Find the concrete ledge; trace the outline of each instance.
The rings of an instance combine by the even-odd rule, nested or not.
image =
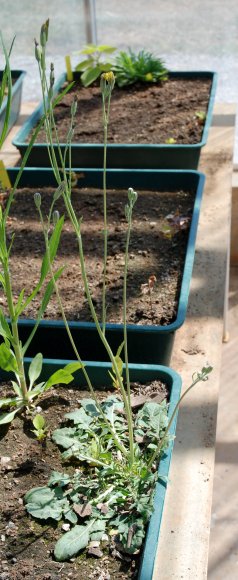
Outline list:
[[[183,578],[187,580],[206,580],[207,571],[215,450],[216,424],[220,373],[227,258],[229,254],[231,193],[233,161],[234,125],[229,122],[235,119],[236,105],[224,105],[224,114],[228,119],[228,123],[216,123],[211,128],[207,145],[204,149],[199,169],[207,175],[198,233],[194,268],[190,294],[188,316],[185,323],[176,336],[174,353],[171,366],[182,375],[184,387],[191,383],[192,374],[202,368],[208,361],[214,368],[208,382],[198,385],[188,396],[181,407],[178,420],[177,435],[171,467],[155,567],[153,579],[170,580]],[[222,108],[220,104],[215,110],[215,120],[217,114],[222,114]]]
[[[216,426],[223,328],[224,297],[226,284],[227,260],[229,256],[230,235],[232,170],[235,116],[236,106],[232,104],[220,105],[215,106],[214,122],[209,134],[208,144],[203,151],[199,169],[206,174],[206,182],[197,239],[196,254],[189,303],[188,316],[184,325],[177,333],[171,366],[181,374],[184,382],[184,387],[190,385],[192,375],[208,362],[215,368],[208,382],[197,386],[184,402],[180,410],[177,429],[177,434],[170,473],[170,481],[168,485],[153,580],[206,579],[208,555],[214,466]],[[10,142],[19,127],[15,127],[4,144],[3,151],[0,156],[6,165],[14,165],[20,157]],[[29,114],[35,107],[34,103],[24,103],[20,112],[24,115]],[[238,204],[238,181],[235,175],[233,182],[233,201]],[[237,225],[233,223],[232,227],[236,229]]]

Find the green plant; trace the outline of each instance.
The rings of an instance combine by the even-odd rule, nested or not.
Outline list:
[[[63,448],[62,461],[77,460],[81,465],[73,474],[53,472],[47,486],[32,489],[25,496],[26,508],[31,515],[40,519],[52,518],[59,522],[64,517],[73,528],[61,537],[55,546],[55,557],[59,562],[70,558],[88,545],[89,540],[100,540],[105,532],[118,536],[125,552],[135,553],[141,546],[145,532],[145,528],[153,509],[153,494],[157,476],[157,466],[160,456],[170,441],[169,430],[183,397],[200,381],[206,381],[212,369],[208,366],[193,376],[192,384],[187,388],[168,419],[166,403],[159,404],[154,402],[146,403],[137,414],[132,413],[127,345],[127,277],[130,239],[134,206],[138,195],[132,188],[128,188],[128,201],[125,207],[125,215],[127,223],[123,288],[123,314],[124,336],[123,344],[119,345],[116,355],[113,354],[105,334],[106,310],[100,322],[97,316],[90,292],[85,263],[81,230],[82,216],[76,216],[72,202],[70,152],[76,104],[71,106],[71,119],[67,142],[69,165],[66,171],[66,158],[60,150],[52,103],[53,81],[47,88],[45,60],[45,46],[41,42],[41,50],[37,55],[42,86],[45,120],[45,128],[51,163],[58,186],[54,199],[62,195],[66,211],[72,223],[78,244],[80,270],[89,307],[100,338],[106,350],[112,366],[110,373],[116,394],[100,403],[84,365],[82,371],[91,395],[90,399],[83,400],[80,409],[66,415],[66,420],[72,423],[53,432],[53,441]],[[113,89],[114,77],[110,71],[101,76],[104,128],[104,140],[106,148],[105,129],[109,111],[105,109]],[[49,259],[50,273],[73,352],[80,364],[81,360],[66,319],[56,277]],[[50,258],[49,228],[42,215],[41,205],[36,201],[45,240],[46,254]],[[57,162],[53,145],[52,132],[56,135],[60,167]],[[103,206],[106,202],[106,185],[104,181]],[[104,267],[103,272],[104,277],[107,264],[104,255],[103,260]],[[150,281],[150,292],[155,281],[154,276]],[[44,32],[44,24],[41,39],[47,36]],[[105,218],[105,230],[109,226]],[[125,362],[121,360],[123,349]],[[57,215],[57,223],[62,219]],[[104,253],[106,246],[104,237]]]
[[[9,321],[5,318],[5,314],[0,307],[0,334],[2,341],[0,345],[0,368],[16,377],[11,382],[15,396],[8,396],[0,399],[0,425],[11,422],[17,413],[27,409],[31,410],[37,400],[50,388],[58,383],[67,384],[73,380],[73,373],[80,368],[82,368],[82,364],[78,362],[68,365],[63,369],[56,372],[45,382],[38,382],[42,368],[42,353],[37,353],[30,365],[27,377],[24,365],[24,357],[36,331],[54,290],[54,283],[49,273],[53,273],[52,266],[58,247],[63,222],[63,218],[57,222],[53,222],[53,211],[55,200],[53,198],[47,222],[49,242],[46,253],[43,257],[38,282],[30,295],[25,297],[25,288],[21,289],[16,299],[12,286],[10,262],[11,252],[14,241],[14,235],[8,241],[7,224],[9,215],[16,190],[33,144],[45,120],[44,115],[32,137],[18,173],[13,187],[9,192],[4,211],[0,206],[0,280],[1,290],[5,294],[8,311]],[[35,325],[24,345],[20,339],[18,329],[18,319],[39,292],[43,293],[40,307]],[[8,55],[4,47],[4,53],[6,61],[5,76],[5,86],[8,82],[8,105],[6,119],[10,114],[11,90],[11,75]],[[61,95],[51,102],[52,108],[62,99]],[[58,279],[63,269],[59,269],[54,274],[54,280]],[[36,192],[35,199],[36,206],[40,206],[40,197]],[[42,42],[44,43],[46,27],[42,32]],[[4,127],[2,138],[5,134],[6,128],[4,123]],[[67,87],[66,92],[71,88]],[[55,194],[57,198],[58,191]]]
[[[2,33],[0,31],[0,43],[2,47],[4,55],[5,61],[5,68],[3,72],[2,81],[0,85],[0,109],[1,109],[3,101],[6,95],[7,100],[6,109],[3,126],[0,137],[0,150],[7,134],[8,127],[10,118],[11,105],[12,93],[12,83],[10,66],[10,62],[9,60],[13,45],[14,39],[13,40],[8,54],[2,37]]]
[[[35,429],[33,430],[32,431],[36,437],[39,442],[43,442],[46,438],[48,433],[48,428],[46,424],[45,420],[43,416],[39,414],[36,414],[32,420],[33,425]]]
[[[128,52],[122,51],[117,55],[112,69],[116,77],[116,84],[120,87],[137,82],[137,81],[150,83],[167,80],[168,76],[168,72],[163,63],[162,60],[156,57],[151,53],[143,50],[136,54],[130,48]]]
[[[98,79],[103,72],[110,72],[113,63],[102,61],[103,54],[107,56],[115,52],[116,48],[111,46],[103,45],[96,46],[98,45],[89,44],[76,54],[82,55],[88,57],[79,63],[75,68],[76,71],[82,72],[81,77],[81,81],[84,86],[88,86]]]
[[[206,113],[203,111],[196,111],[195,113],[195,117],[197,120],[197,121],[200,125],[204,125],[204,124],[206,120]]]
[[[80,409],[69,413],[64,417],[72,424],[53,431],[53,441],[63,449],[62,461],[78,460],[82,466],[71,475],[67,473],[52,472],[47,486],[34,488],[25,495],[26,510],[35,518],[45,520],[49,518],[59,521],[63,518],[70,523],[71,529],[62,536],[55,545],[54,555],[57,561],[63,561],[77,555],[79,551],[86,547],[91,540],[101,540],[105,532],[111,537],[115,537],[120,543],[124,552],[131,554],[135,553],[141,548],[147,524],[153,511],[153,502],[154,490],[158,475],[156,467],[160,457],[170,442],[169,430],[182,399],[198,382],[206,380],[211,368],[207,367],[193,377],[193,382],[183,395],[174,409],[170,420],[168,420],[167,411],[168,406],[165,401],[160,404],[153,402],[146,403],[136,416],[134,422],[135,456],[133,466],[129,465],[127,460],[117,449],[104,420],[100,415],[93,399],[82,400]],[[119,397],[112,395],[102,403],[103,410],[112,427],[116,430],[125,444],[127,443],[127,421],[123,413],[124,405]]]

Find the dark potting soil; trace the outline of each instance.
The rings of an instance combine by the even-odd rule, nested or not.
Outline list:
[[[26,492],[33,487],[45,486],[53,470],[72,472],[72,466],[62,467],[59,448],[51,441],[50,435],[54,429],[58,428],[63,419],[64,414],[77,408],[81,399],[89,396],[88,391],[80,391],[75,386],[53,388],[39,403],[49,429],[49,433],[45,446],[38,443],[31,431],[33,427],[31,420],[20,417],[16,417],[12,425],[5,425],[0,428],[1,513],[0,524],[0,578],[6,580],[21,580],[25,579],[44,580],[103,580],[125,580],[137,577],[139,562],[139,555],[135,556],[113,552],[113,546],[108,542],[101,559],[87,555],[85,551],[70,562],[55,562],[53,558],[53,551],[56,542],[63,532],[61,528],[62,522],[57,525],[51,519],[41,524],[28,515],[24,506],[23,499]],[[135,408],[137,399],[143,396],[147,400],[153,400],[156,395],[157,403],[168,397],[167,387],[159,381],[155,381],[151,384],[145,385],[137,385],[132,386]],[[8,396],[11,392],[9,387],[1,385],[1,395]],[[105,398],[105,394],[97,393],[100,399]]]
[[[133,211],[133,223],[130,242],[127,299],[127,322],[146,325],[154,324],[167,325],[175,319],[176,315],[191,215],[193,206],[194,193],[190,191],[163,192],[139,191],[138,198]],[[42,257],[45,251],[42,230],[33,199],[34,190],[25,189],[17,191],[8,222],[8,238],[15,234],[10,263],[14,294],[16,298],[24,287],[26,296],[30,294],[39,279]],[[71,194],[77,217],[83,216],[82,227],[82,236],[89,284],[92,295],[93,302],[100,319],[102,307],[103,233],[103,210],[102,191],[91,189],[77,190]],[[122,303],[125,241],[127,226],[124,209],[127,202],[127,192],[111,190],[108,193],[108,251],[107,274],[107,321],[121,323],[123,320]],[[69,320],[91,321],[91,317],[84,291],[80,269],[77,244],[71,224],[66,216],[61,242],[55,262],[55,268],[66,265],[59,282],[59,286],[66,315]],[[59,319],[61,315],[56,296],[52,296],[45,315],[46,318]],[[52,190],[44,188],[41,192],[43,215],[47,214],[52,196]],[[40,298],[38,295],[29,306],[23,316],[35,319],[40,303]],[[182,225],[169,237],[165,237],[164,232],[168,225],[167,216]],[[61,198],[56,204],[61,216],[65,212]],[[0,303],[7,313],[5,299],[0,289]],[[155,282],[151,293],[147,285],[152,275]]]
[[[169,78],[167,82],[152,84],[136,84],[123,88],[114,87],[111,100],[108,143],[137,143],[141,144],[160,143],[166,143],[168,139],[174,139],[177,144],[194,144],[201,141],[203,129],[203,122],[197,114],[202,112],[206,114],[209,100],[211,85],[211,80],[205,77],[189,79],[181,78]],[[60,104],[55,107],[55,119],[60,143],[66,143],[70,120],[70,108],[74,97],[77,96],[78,106],[75,121],[73,143],[102,143],[103,138],[102,123],[102,99],[99,85],[85,88],[77,81],[74,86],[68,94],[64,96]],[[37,138],[37,142],[45,142],[45,133],[42,129]]]

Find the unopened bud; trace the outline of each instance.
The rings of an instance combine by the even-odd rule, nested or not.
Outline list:
[[[74,99],[71,105],[71,115],[73,118],[76,114],[78,103],[77,104],[77,99]]]
[[[53,196],[53,200],[54,202],[58,200],[64,191],[66,186],[66,185],[65,181],[62,181],[55,191]]]
[[[129,202],[132,206],[133,207],[137,199],[138,195],[136,191],[132,188],[128,188],[128,198]]]
[[[45,47],[48,39],[48,33],[49,23],[49,19],[47,19],[47,21],[43,24],[41,28],[40,39],[40,43],[42,47]]]
[[[52,88],[54,84],[55,80],[54,71],[54,65],[55,64],[51,63],[50,68],[50,88]]]
[[[55,210],[53,213],[53,217],[52,215],[53,221],[53,225],[55,226],[59,220],[60,219],[60,215],[58,210]]]
[[[40,209],[41,205],[41,194],[38,192],[37,191],[34,195],[34,201],[37,209]]]
[[[35,39],[35,57],[38,63],[39,62],[41,61],[41,50],[37,41]]]

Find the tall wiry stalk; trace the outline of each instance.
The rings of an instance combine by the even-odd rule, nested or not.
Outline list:
[[[115,357],[105,336],[105,316],[104,319],[104,324],[101,328],[93,303],[89,287],[85,263],[82,238],[81,235],[81,220],[78,220],[75,214],[71,199],[71,175],[68,176],[60,148],[58,139],[56,138],[57,149],[62,166],[63,175],[65,188],[62,194],[67,212],[73,226],[78,243],[79,253],[80,268],[86,296],[94,323],[107,352],[113,368],[123,400],[128,423],[129,439],[129,450],[128,459],[131,466],[134,462],[134,449],[133,426],[132,415],[130,405],[117,364]],[[54,132],[57,136],[57,129],[53,119],[54,119],[53,109],[51,105],[53,92],[52,79],[50,85],[50,90],[47,89],[47,85],[45,72],[46,68],[45,63],[45,40],[48,36],[48,23],[43,26],[43,31],[41,34],[41,51],[37,45],[37,60],[39,65],[43,96],[45,104],[45,115],[48,110],[48,118],[45,124],[45,127],[50,155],[50,160],[58,185],[62,182],[58,165],[54,149],[52,134],[52,127],[54,128]],[[113,73],[104,73],[101,85],[104,86],[104,93],[108,97],[112,90],[114,82],[114,77]],[[106,287],[106,262],[104,257],[105,289]],[[105,241],[104,237],[104,249],[107,242],[107,236]],[[107,223],[104,231],[107,232]],[[71,140],[73,135],[73,129],[71,135]],[[104,197],[104,206],[105,204],[105,195]]]
[[[101,75],[101,79],[100,84],[102,95],[103,124],[104,133],[103,162],[103,208],[104,222],[103,237],[104,241],[103,262],[103,276],[102,299],[102,326],[103,332],[105,335],[106,325],[106,296],[107,274],[107,265],[108,243],[108,232],[107,209],[107,187],[106,183],[107,163],[107,138],[109,121],[110,105],[112,91],[115,83],[115,78],[113,72],[108,72]]]

